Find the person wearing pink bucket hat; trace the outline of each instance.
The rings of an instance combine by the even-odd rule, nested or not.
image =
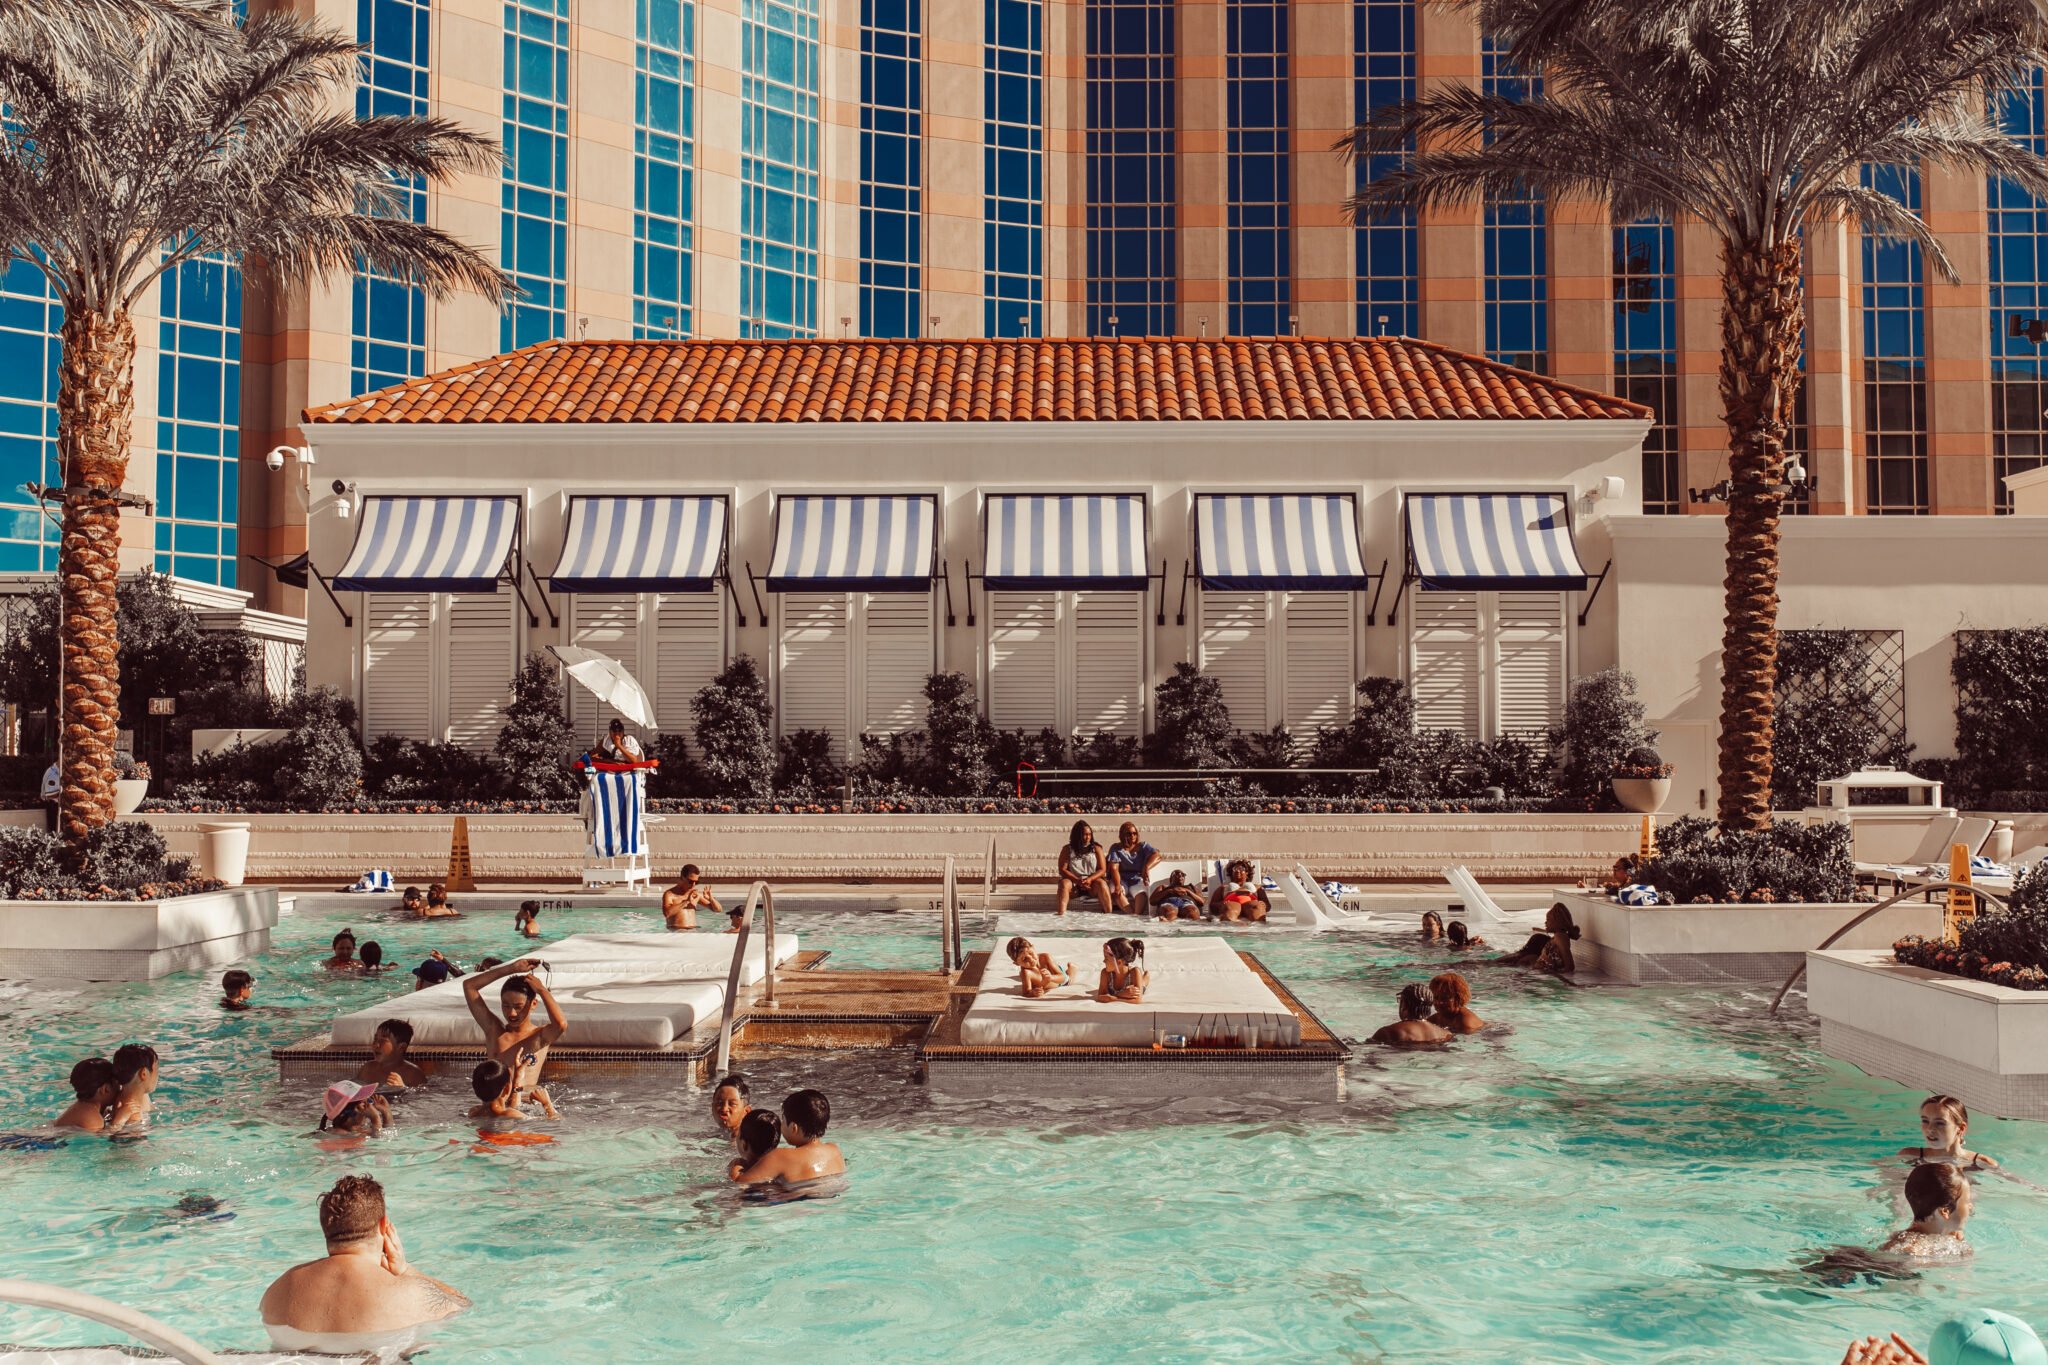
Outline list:
[[[323,1113],[320,1130],[376,1135],[391,1121],[388,1103],[379,1096],[377,1085],[339,1080],[327,1087],[323,1099]]]

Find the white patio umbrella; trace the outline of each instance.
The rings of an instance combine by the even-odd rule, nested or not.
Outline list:
[[[562,662],[568,676],[629,722],[650,729],[657,726],[650,701],[643,687],[619,661],[598,651],[579,647],[549,645],[548,649]]]

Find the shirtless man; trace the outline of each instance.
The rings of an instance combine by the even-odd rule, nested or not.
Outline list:
[[[686,864],[681,869],[678,882],[662,893],[662,914],[670,931],[689,931],[697,928],[696,909],[704,908],[723,913],[722,908],[708,888],[701,885],[701,871],[696,864]]]
[[[426,1083],[427,1077],[420,1065],[410,1060],[407,1054],[414,1034],[412,1026],[404,1019],[383,1020],[376,1028],[372,1042],[373,1055],[358,1068],[355,1078],[358,1083],[388,1086],[394,1088],[414,1088]]]
[[[789,1095],[782,1106],[782,1136],[786,1145],[775,1148],[734,1178],[749,1185],[770,1181],[789,1187],[844,1173],[847,1168],[838,1145],[822,1141],[830,1119],[830,1104],[824,1093],[809,1088]]]
[[[549,1049],[563,1037],[568,1024],[551,992],[531,973],[546,966],[539,958],[524,958],[464,978],[464,995],[470,1013],[483,1032],[489,1056],[515,1073],[514,1089],[522,1095],[537,1087]],[[482,999],[482,988],[505,977],[500,1001],[505,1017],[501,1020]],[[548,1022],[537,1024],[530,1018],[537,998],[545,1006]]]
[[[448,1317],[469,1307],[468,1299],[450,1287],[409,1267],[399,1237],[386,1213],[382,1186],[371,1177],[344,1177],[320,1199],[319,1218],[326,1245],[326,1257],[290,1268],[269,1287],[261,1301],[261,1317],[279,1349],[349,1352],[383,1344],[378,1339]]]

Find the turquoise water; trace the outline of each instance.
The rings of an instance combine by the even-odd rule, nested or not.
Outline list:
[[[704,1095],[632,1076],[572,1079],[553,1087],[564,1116],[547,1147],[485,1148],[462,1116],[471,1099],[445,1080],[404,1104],[394,1133],[339,1151],[312,1136],[322,1081],[279,1082],[267,1051],[410,984],[329,976],[315,965],[343,922],[408,966],[435,945],[464,961],[521,951],[506,913],[430,926],[357,914],[288,917],[254,968],[260,1013],[219,1012],[211,974],[64,991],[0,985],[0,1129],[27,1131],[61,1107],[70,1062],[135,1037],[165,1055],[154,1130],[132,1144],[77,1138],[56,1152],[0,1151],[0,1197],[10,1214],[0,1273],[64,1284],[148,1308],[215,1348],[263,1346],[257,1299],[282,1267],[320,1254],[314,1200],[343,1173],[379,1177],[413,1263],[474,1297],[476,1309],[438,1330],[430,1360],[648,1362],[757,1348],[791,1360],[1273,1359],[1836,1361],[1849,1337],[1898,1330],[1924,1345],[1935,1323],[1962,1305],[1999,1307],[2048,1326],[2048,1196],[1993,1179],[1980,1185],[1971,1262],[1902,1281],[1831,1288],[1797,1269],[1818,1247],[1874,1243],[1897,1225],[1895,1148],[1918,1140],[1914,1096],[1819,1056],[1810,1023],[1770,1021],[1763,991],[1583,988],[1475,967],[1476,1009],[1510,1029],[1435,1053],[1360,1054],[1343,1099],[1290,1103],[944,1098],[915,1083],[906,1052],[749,1059],[757,1100],[810,1084],[828,1091],[853,1181],[840,1199],[779,1207],[742,1204],[727,1189]],[[1263,958],[1340,1034],[1359,1038],[1390,1018],[1394,990],[1448,960],[1407,937],[1246,935]],[[937,925],[930,917],[822,910],[781,919],[838,965],[935,966]],[[2048,1127],[1982,1120],[1970,1141],[2048,1185]],[[0,1306],[0,1341],[38,1345],[110,1341],[108,1329]],[[550,931],[657,927],[647,910],[556,912]],[[174,1207],[191,1193],[220,1199],[233,1218],[178,1218]]]

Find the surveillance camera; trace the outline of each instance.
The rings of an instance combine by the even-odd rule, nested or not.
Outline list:
[[[1788,458],[1785,468],[1786,482],[1794,487],[1803,487],[1808,482],[1808,472],[1801,458],[1795,454]]]
[[[353,509],[350,499],[344,496],[338,499],[335,505],[335,509],[338,519],[347,520],[351,518]]]
[[[286,447],[279,446],[269,451],[265,458],[266,467],[273,472],[281,470],[284,464],[287,451]]]

